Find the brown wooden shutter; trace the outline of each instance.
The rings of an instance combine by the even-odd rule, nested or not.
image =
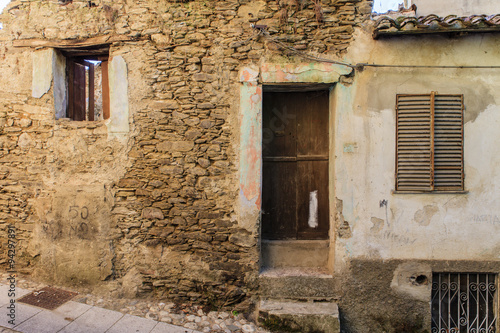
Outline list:
[[[434,178],[435,190],[463,190],[463,113],[464,109],[463,102],[463,95],[436,95],[435,100],[435,137]]]
[[[86,67],[78,63],[74,62],[73,65],[73,84],[73,116],[70,115],[70,118],[77,121],[82,121],[86,119]]]
[[[430,95],[397,95],[397,122],[396,139],[397,143],[396,158],[396,190],[432,191],[432,139],[431,112],[432,104]]]
[[[396,190],[403,191],[434,191],[463,190],[463,95],[439,95],[435,93],[427,95],[397,95],[396,164]]]

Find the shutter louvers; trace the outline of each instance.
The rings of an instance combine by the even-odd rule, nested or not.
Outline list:
[[[396,190],[432,191],[432,178],[431,157],[432,153],[431,132],[431,95],[397,95],[397,135],[396,168],[397,172],[396,181]]]
[[[403,191],[460,191],[464,189],[463,158],[463,95],[440,95],[433,93],[428,95],[397,95],[397,103],[396,138],[397,142],[396,159],[396,190]]]
[[[435,126],[434,131],[435,135],[434,144],[434,156],[435,173],[434,178],[435,190],[463,190],[463,99],[463,95],[436,95],[435,100]]]

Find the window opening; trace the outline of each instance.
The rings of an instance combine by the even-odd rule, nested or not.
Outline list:
[[[463,114],[464,110],[463,95],[440,95],[434,93],[423,95],[397,95],[396,146],[396,191],[419,191],[423,192],[436,191],[463,191],[464,187],[463,154]]]
[[[497,318],[496,274],[484,273],[433,273],[433,280],[431,298],[431,333],[438,333],[443,332],[456,333],[482,332],[489,333],[496,332]]]
[[[66,112],[66,117],[76,121],[90,121],[108,119],[110,115],[109,110],[109,94],[108,63],[109,47],[96,48],[74,49],[65,49],[61,51],[66,58],[67,103]]]

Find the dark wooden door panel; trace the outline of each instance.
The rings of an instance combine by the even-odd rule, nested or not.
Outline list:
[[[263,107],[265,111],[263,115],[263,157],[275,157],[296,156],[296,132],[297,128],[296,123],[296,115],[297,109],[294,100],[298,99],[288,93],[273,92],[275,93],[265,93],[263,101]]]
[[[265,92],[263,102],[263,172],[262,239],[327,239],[329,230],[328,169],[329,129],[329,91],[314,91],[312,92]]]
[[[296,174],[297,168],[296,163],[284,162],[264,162],[263,175],[263,191],[266,195],[263,196],[262,226],[262,235],[264,239],[292,239],[296,238],[297,232],[296,213],[295,209],[296,205],[295,195],[296,187]]]
[[[299,161],[297,164],[297,211],[298,239],[328,239],[329,223],[328,163],[328,161]]]
[[[303,155],[328,156],[329,138],[328,134],[329,120],[329,104],[328,91],[316,91],[314,92],[300,93],[301,101],[297,101],[296,105],[301,107],[297,112],[297,155]]]

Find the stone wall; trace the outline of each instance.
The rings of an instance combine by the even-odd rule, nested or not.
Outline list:
[[[102,280],[120,281],[127,296],[146,295],[168,296],[173,299],[199,301],[225,306],[240,302],[253,294],[259,269],[258,225],[243,227],[240,223],[237,203],[238,187],[239,104],[238,73],[241,68],[266,62],[300,62],[305,60],[289,54],[274,41],[258,33],[250,24],[265,25],[273,38],[303,52],[338,61],[346,53],[355,29],[371,12],[371,0],[324,0],[317,5],[308,0],[286,1],[193,1],[185,3],[154,1],[96,1],[91,8],[87,2],[74,2],[64,6],[48,1],[12,2],[0,17],[5,26],[0,32],[0,149],[0,174],[2,189],[0,193],[1,230],[14,223],[17,229],[19,270],[63,284],[95,284]],[[32,97],[32,47],[14,47],[27,39],[60,40],[104,36],[126,36],[129,40],[111,44],[110,57],[122,56],[127,65],[130,133],[115,140],[109,135],[106,121],[86,122],[55,120],[52,88],[40,98]],[[5,244],[1,244],[0,261],[6,262]]]

